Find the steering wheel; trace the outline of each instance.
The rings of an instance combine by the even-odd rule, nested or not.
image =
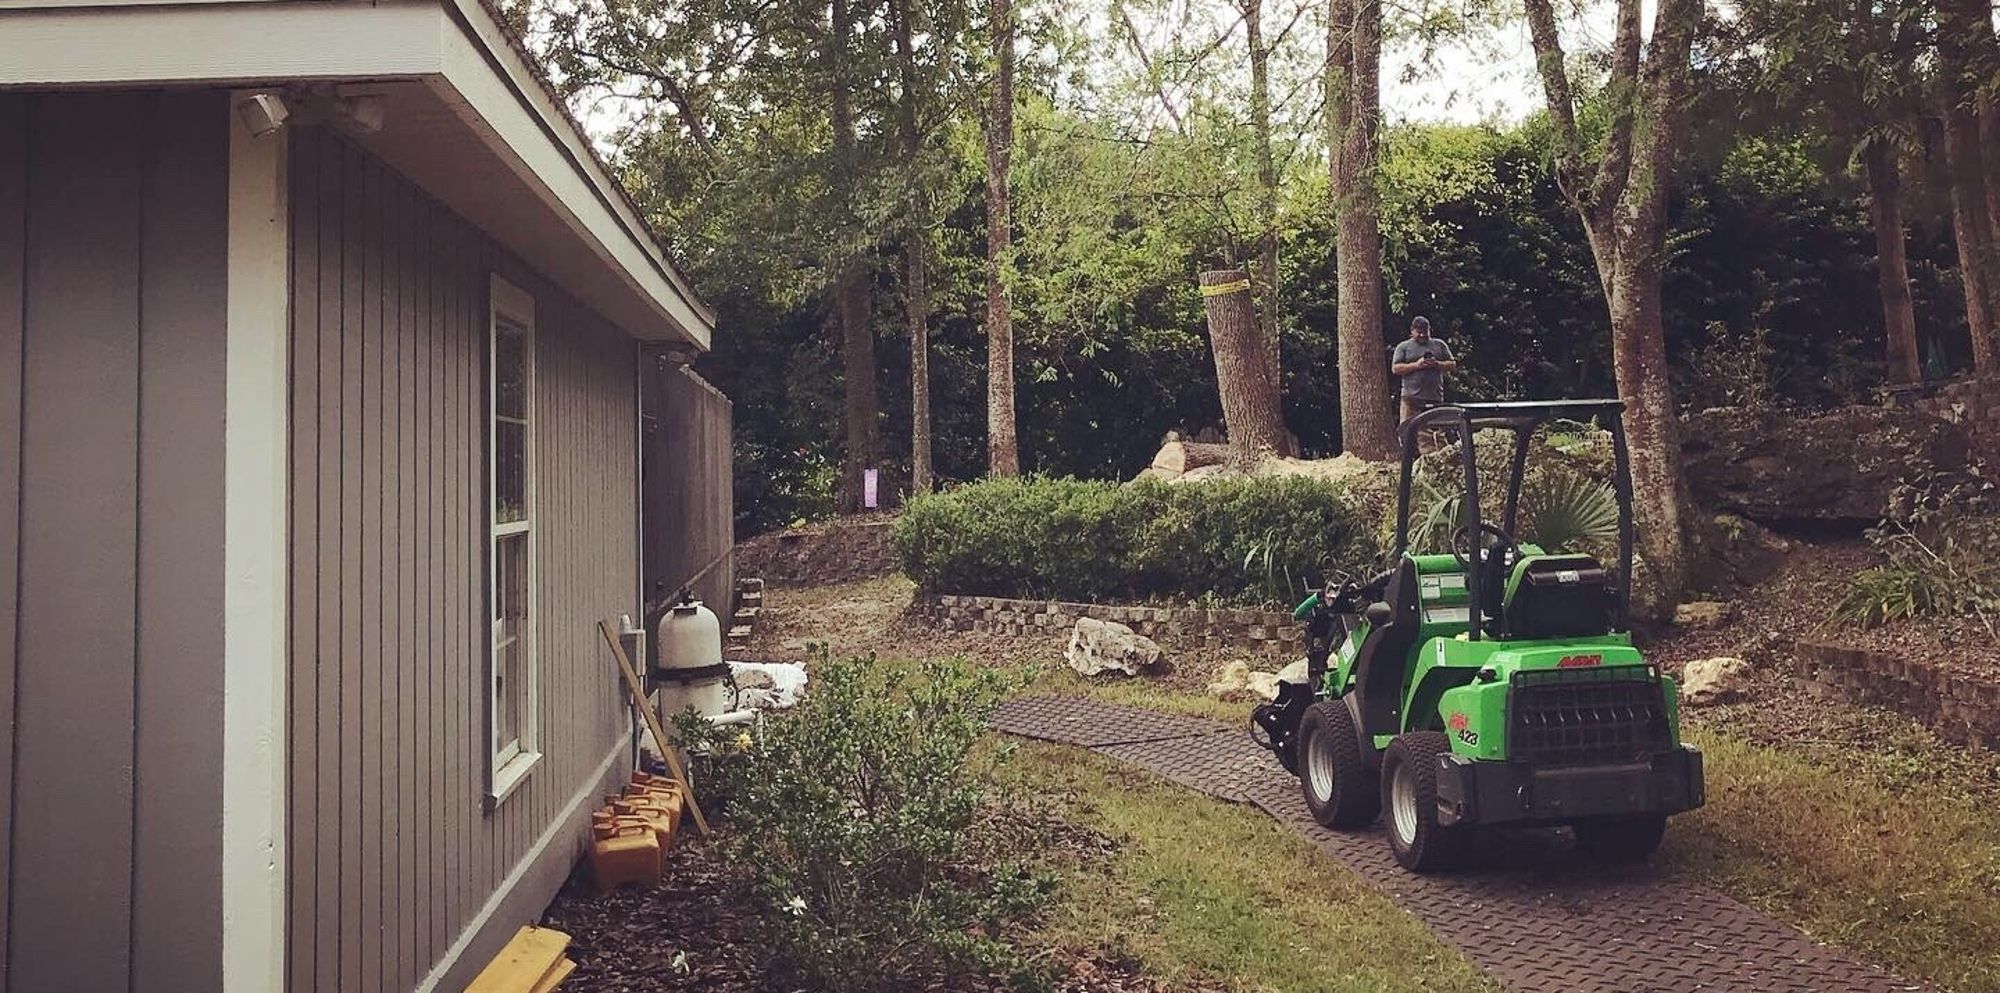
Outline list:
[[[1475,554],[1472,541],[1473,533],[1469,526],[1462,525],[1453,532],[1450,539],[1450,551],[1461,569],[1469,572],[1474,566],[1475,556],[1481,564],[1493,561],[1497,552],[1509,553],[1500,557],[1501,561],[1519,560],[1520,554],[1518,545],[1514,538],[1499,526],[1487,521],[1482,521],[1478,529],[1481,546]]]

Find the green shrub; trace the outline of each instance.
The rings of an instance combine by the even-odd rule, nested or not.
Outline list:
[[[1041,905],[1053,891],[1049,878],[1031,867],[1024,838],[982,815],[993,804],[993,768],[1007,752],[977,747],[992,708],[1011,685],[1005,675],[955,662],[929,662],[912,672],[857,659],[836,661],[824,656],[813,663],[813,691],[794,711],[769,725],[749,747],[730,808],[736,860],[748,878],[750,904],[773,954],[774,976],[792,987],[857,992],[939,987],[954,976],[1019,973],[1021,966],[1001,939],[1007,929]]]
[[[1247,602],[1285,602],[1305,583],[1320,581],[1329,568],[1366,566],[1377,554],[1354,500],[1336,486],[1311,478],[1218,479],[1197,484],[1113,483],[1041,478],[985,481],[913,500],[896,526],[895,543],[904,571],[924,589],[951,593],[1083,600],[1216,598]]]

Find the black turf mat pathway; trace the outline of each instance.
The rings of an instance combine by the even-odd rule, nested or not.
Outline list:
[[[1353,833],[1326,831],[1310,819],[1294,779],[1248,739],[1246,728],[1079,698],[1022,697],[1004,703],[991,723],[1006,733],[1085,747],[1142,767],[1201,793],[1256,806],[1304,836],[1425,922],[1431,930],[1513,991],[1528,993],[1899,993],[1925,988],[1815,944],[1797,930],[1713,890],[1665,877],[1643,866],[1623,870],[1581,865],[1567,855],[1555,831],[1507,832],[1484,838],[1480,871],[1447,876],[1416,876],[1399,868],[1378,829]]]

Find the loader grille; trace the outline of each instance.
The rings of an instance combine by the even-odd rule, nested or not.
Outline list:
[[[1653,666],[1622,666],[1605,668],[1516,671],[1511,680],[1508,750],[1510,760],[1550,766],[1612,764],[1642,761],[1673,746],[1660,674]]]

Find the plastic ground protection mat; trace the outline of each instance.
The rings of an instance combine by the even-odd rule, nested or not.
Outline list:
[[[1254,805],[1301,835],[1391,898],[1510,990],[1556,993],[1897,993],[1929,989],[1814,943],[1796,929],[1713,890],[1666,877],[1646,866],[1608,867],[1585,864],[1570,854],[1560,832],[1550,830],[1494,831],[1481,839],[1480,868],[1452,875],[1418,876],[1396,864],[1379,827],[1360,832],[1331,832],[1310,819],[1295,779],[1249,739],[1245,727],[1072,697],[1021,697],[1003,703],[991,724],[1005,733],[1084,747],[1144,768],[1176,783],[1223,800]]]

